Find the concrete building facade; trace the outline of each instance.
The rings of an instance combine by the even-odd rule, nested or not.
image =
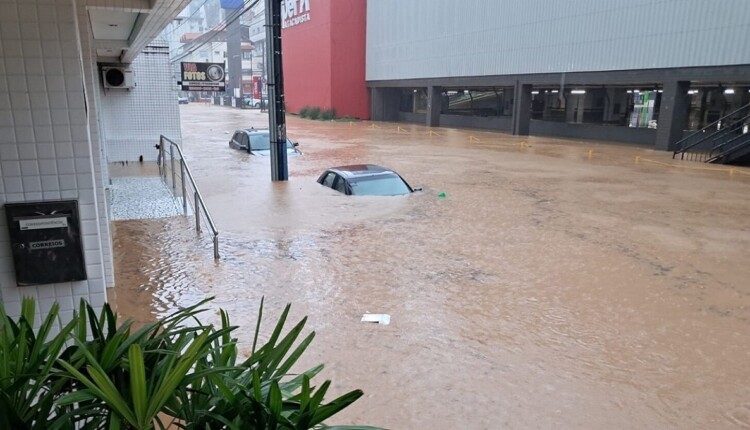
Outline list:
[[[367,0],[294,0],[285,2],[282,11],[282,42],[286,108],[288,112],[297,113],[305,106],[318,107],[324,110],[333,108],[340,117],[347,116],[369,120],[369,93],[365,84],[365,37]]]
[[[366,80],[372,96],[372,117],[376,120],[413,122],[432,126],[468,127],[501,130],[520,135],[532,134],[629,142],[668,149],[687,132],[698,129],[750,101],[750,45],[745,41],[750,33],[750,10],[744,0],[726,0],[722,2],[641,0],[622,2],[611,0],[532,1],[518,2],[510,0],[457,2],[448,0],[380,0],[367,3],[367,61]]]

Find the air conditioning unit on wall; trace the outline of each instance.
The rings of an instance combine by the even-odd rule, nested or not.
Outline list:
[[[126,67],[104,66],[106,67],[102,67],[102,78],[105,89],[128,89],[135,88],[134,72]]]

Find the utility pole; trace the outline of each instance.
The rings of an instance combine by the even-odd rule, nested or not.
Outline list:
[[[225,30],[227,44],[228,76],[229,74],[230,99],[234,101],[233,106],[241,107],[241,105],[237,106],[237,103],[241,103],[242,91],[241,93],[242,77],[242,59],[240,25],[239,17],[229,24]]]
[[[285,109],[283,82],[281,30],[281,0],[265,0],[266,8],[266,57],[268,82],[269,122],[271,173],[272,181],[288,181],[288,167],[286,145],[287,137],[286,132]]]

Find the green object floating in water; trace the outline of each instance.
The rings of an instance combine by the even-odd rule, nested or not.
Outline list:
[[[446,197],[446,193],[444,192],[439,192],[438,195],[439,198],[444,198]]]

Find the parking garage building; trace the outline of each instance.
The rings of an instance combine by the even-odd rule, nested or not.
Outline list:
[[[504,131],[519,135],[540,135],[625,142],[671,150],[677,141],[750,103],[750,45],[745,41],[750,33],[750,11],[743,0],[726,0],[716,4],[698,0],[675,1],[639,0],[628,2],[605,0],[464,2],[425,0],[402,1],[383,0],[367,4],[366,80],[371,93],[371,115],[373,120],[406,122],[433,126],[478,128]]]

